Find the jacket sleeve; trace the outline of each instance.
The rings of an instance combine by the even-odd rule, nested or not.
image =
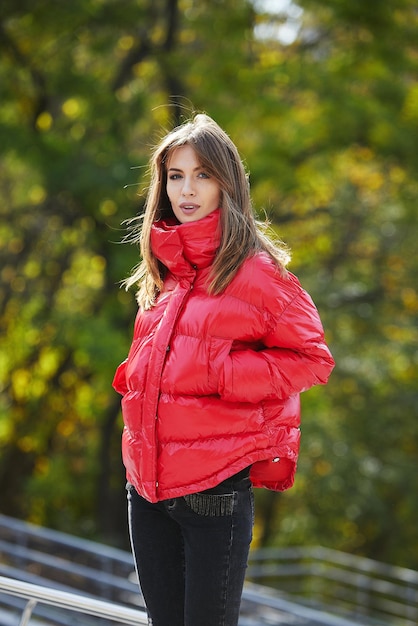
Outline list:
[[[121,395],[125,395],[128,390],[126,379],[126,373],[127,359],[125,359],[118,367],[115,373],[112,385],[115,390]]]
[[[260,350],[243,350],[231,351],[224,364],[219,383],[219,392],[222,398],[229,401],[248,402],[256,403],[264,400],[283,399],[306,390],[317,384],[325,384],[334,366],[334,360],[324,340],[324,332],[317,310],[308,293],[301,290],[274,322],[273,327],[262,340],[264,348]]]

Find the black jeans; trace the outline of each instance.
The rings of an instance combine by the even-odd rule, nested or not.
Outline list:
[[[132,486],[128,483],[128,513],[130,534],[133,554],[141,588],[149,616],[149,624],[153,626],[237,626],[242,592],[254,520],[254,502],[248,468],[211,489],[183,497],[167,500],[152,504],[140,497]]]

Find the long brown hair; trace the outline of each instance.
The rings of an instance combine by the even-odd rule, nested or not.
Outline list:
[[[126,290],[135,284],[139,285],[137,296],[139,306],[144,309],[150,308],[162,288],[166,269],[153,254],[150,241],[151,229],[154,222],[174,214],[166,192],[167,174],[166,166],[169,155],[178,146],[189,145],[195,150],[198,159],[203,168],[218,181],[221,189],[221,210],[220,214],[221,236],[220,244],[212,267],[210,284],[208,290],[210,294],[218,294],[224,290],[246,258],[258,251],[264,250],[275,260],[281,272],[285,272],[285,268],[290,259],[289,251],[282,242],[275,242],[265,234],[265,225],[256,220],[252,208],[248,179],[242,162],[236,147],[229,137],[214,120],[204,114],[197,114],[192,119],[178,127],[166,135],[153,151],[150,161],[150,183],[143,215],[131,221],[131,234],[128,241],[139,243],[142,260],[132,273],[124,282]]]

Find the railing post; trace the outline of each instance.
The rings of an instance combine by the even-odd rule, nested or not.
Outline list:
[[[30,599],[27,603],[25,608],[22,614],[21,620],[19,626],[26,626],[29,622],[32,615],[33,611],[37,604],[37,601],[34,599]]]

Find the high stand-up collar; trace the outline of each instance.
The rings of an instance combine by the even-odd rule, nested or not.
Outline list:
[[[185,277],[199,269],[207,267],[212,264],[220,244],[220,208],[199,220],[180,224],[172,219],[162,220],[154,223],[151,232],[151,245],[153,253],[169,270],[174,275]]]

